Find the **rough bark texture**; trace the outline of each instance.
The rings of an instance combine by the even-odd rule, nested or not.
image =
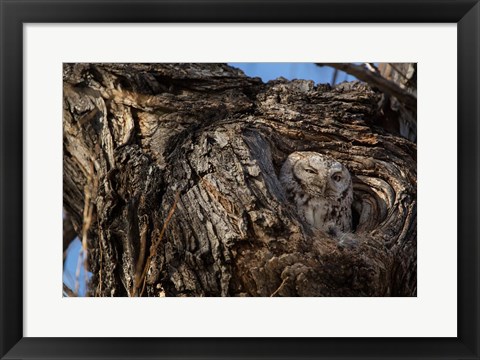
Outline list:
[[[416,122],[417,116],[417,63],[380,63],[377,68],[373,63],[365,63],[365,65],[360,65],[348,63],[321,63],[320,66],[326,65],[345,72],[361,80],[366,82],[373,88],[380,90],[382,93],[378,111],[379,115],[376,121],[378,125],[389,131],[402,136],[416,143],[417,135],[417,126]]]
[[[328,85],[314,86],[312,82],[279,80],[264,84],[257,78],[248,78],[240,71],[220,64],[65,64],[63,73],[64,87],[64,205],[78,234],[87,231],[88,266],[93,275],[90,285],[90,296],[416,296],[416,145],[374,126],[380,95],[361,83],[343,84],[332,89]],[[305,227],[286,198],[278,179],[279,169],[288,155],[297,150],[317,151],[335,158],[347,166],[353,176],[355,204],[355,232],[350,235],[349,246],[340,246],[338,239],[319,231],[314,232]]]

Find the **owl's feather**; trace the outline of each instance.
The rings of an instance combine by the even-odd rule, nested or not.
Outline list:
[[[350,173],[344,165],[331,158],[316,152],[294,152],[288,156],[280,172],[280,180],[286,191],[289,199],[295,205],[300,216],[307,224],[317,229],[327,229],[331,227],[343,231],[351,231],[352,223],[351,207],[353,199],[353,187]]]

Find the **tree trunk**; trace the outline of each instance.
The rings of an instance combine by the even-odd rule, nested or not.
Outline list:
[[[389,134],[374,125],[380,95],[361,83],[342,84],[332,89],[327,85],[314,86],[313,82],[277,80],[264,84],[257,78],[248,78],[239,70],[221,64],[65,64],[63,69],[64,91],[64,207],[88,251],[88,269],[93,274],[89,286],[90,296],[416,296],[416,145],[406,139]],[[289,154],[298,150],[323,153],[345,164],[354,178],[354,231],[345,245],[328,233],[309,230],[289,203],[278,178],[279,170]]]

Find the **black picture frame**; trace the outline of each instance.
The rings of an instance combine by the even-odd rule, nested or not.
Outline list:
[[[329,359],[381,358],[386,359],[479,359],[480,338],[479,327],[480,282],[479,275],[479,153],[480,5],[478,0],[336,0],[260,0],[255,2],[246,0],[184,0],[180,1],[144,0],[139,1],[43,0],[0,0],[1,27],[0,170],[0,245],[0,302],[0,358],[5,359],[45,359],[49,358],[74,359],[154,359],[304,359],[308,358]],[[80,23],[194,22],[341,23],[355,22],[406,23],[457,23],[458,28],[458,338],[200,338],[29,338],[23,337],[23,138],[23,23]]]

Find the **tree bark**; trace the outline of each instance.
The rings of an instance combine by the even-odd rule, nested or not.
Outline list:
[[[317,65],[322,66],[326,65],[332,67],[336,70],[341,70],[367,83],[373,88],[379,89],[382,93],[382,97],[379,103],[379,115],[377,118],[377,124],[387,130],[400,135],[416,143],[417,135],[416,113],[417,111],[417,63],[380,63],[377,69],[372,63],[364,63],[367,65],[358,65],[347,63],[323,63]]]
[[[241,71],[221,64],[65,64],[63,70],[64,92],[64,206],[78,234],[84,234],[84,245],[88,250],[88,269],[93,274],[89,286],[90,296],[416,296],[416,145],[374,126],[380,96],[363,83],[348,83],[332,88],[304,80],[288,81],[281,79],[264,84],[257,78],[246,77]],[[288,201],[278,178],[280,167],[291,152],[314,151],[331,156],[346,165],[353,176],[355,227],[346,246],[332,235],[307,229]]]

